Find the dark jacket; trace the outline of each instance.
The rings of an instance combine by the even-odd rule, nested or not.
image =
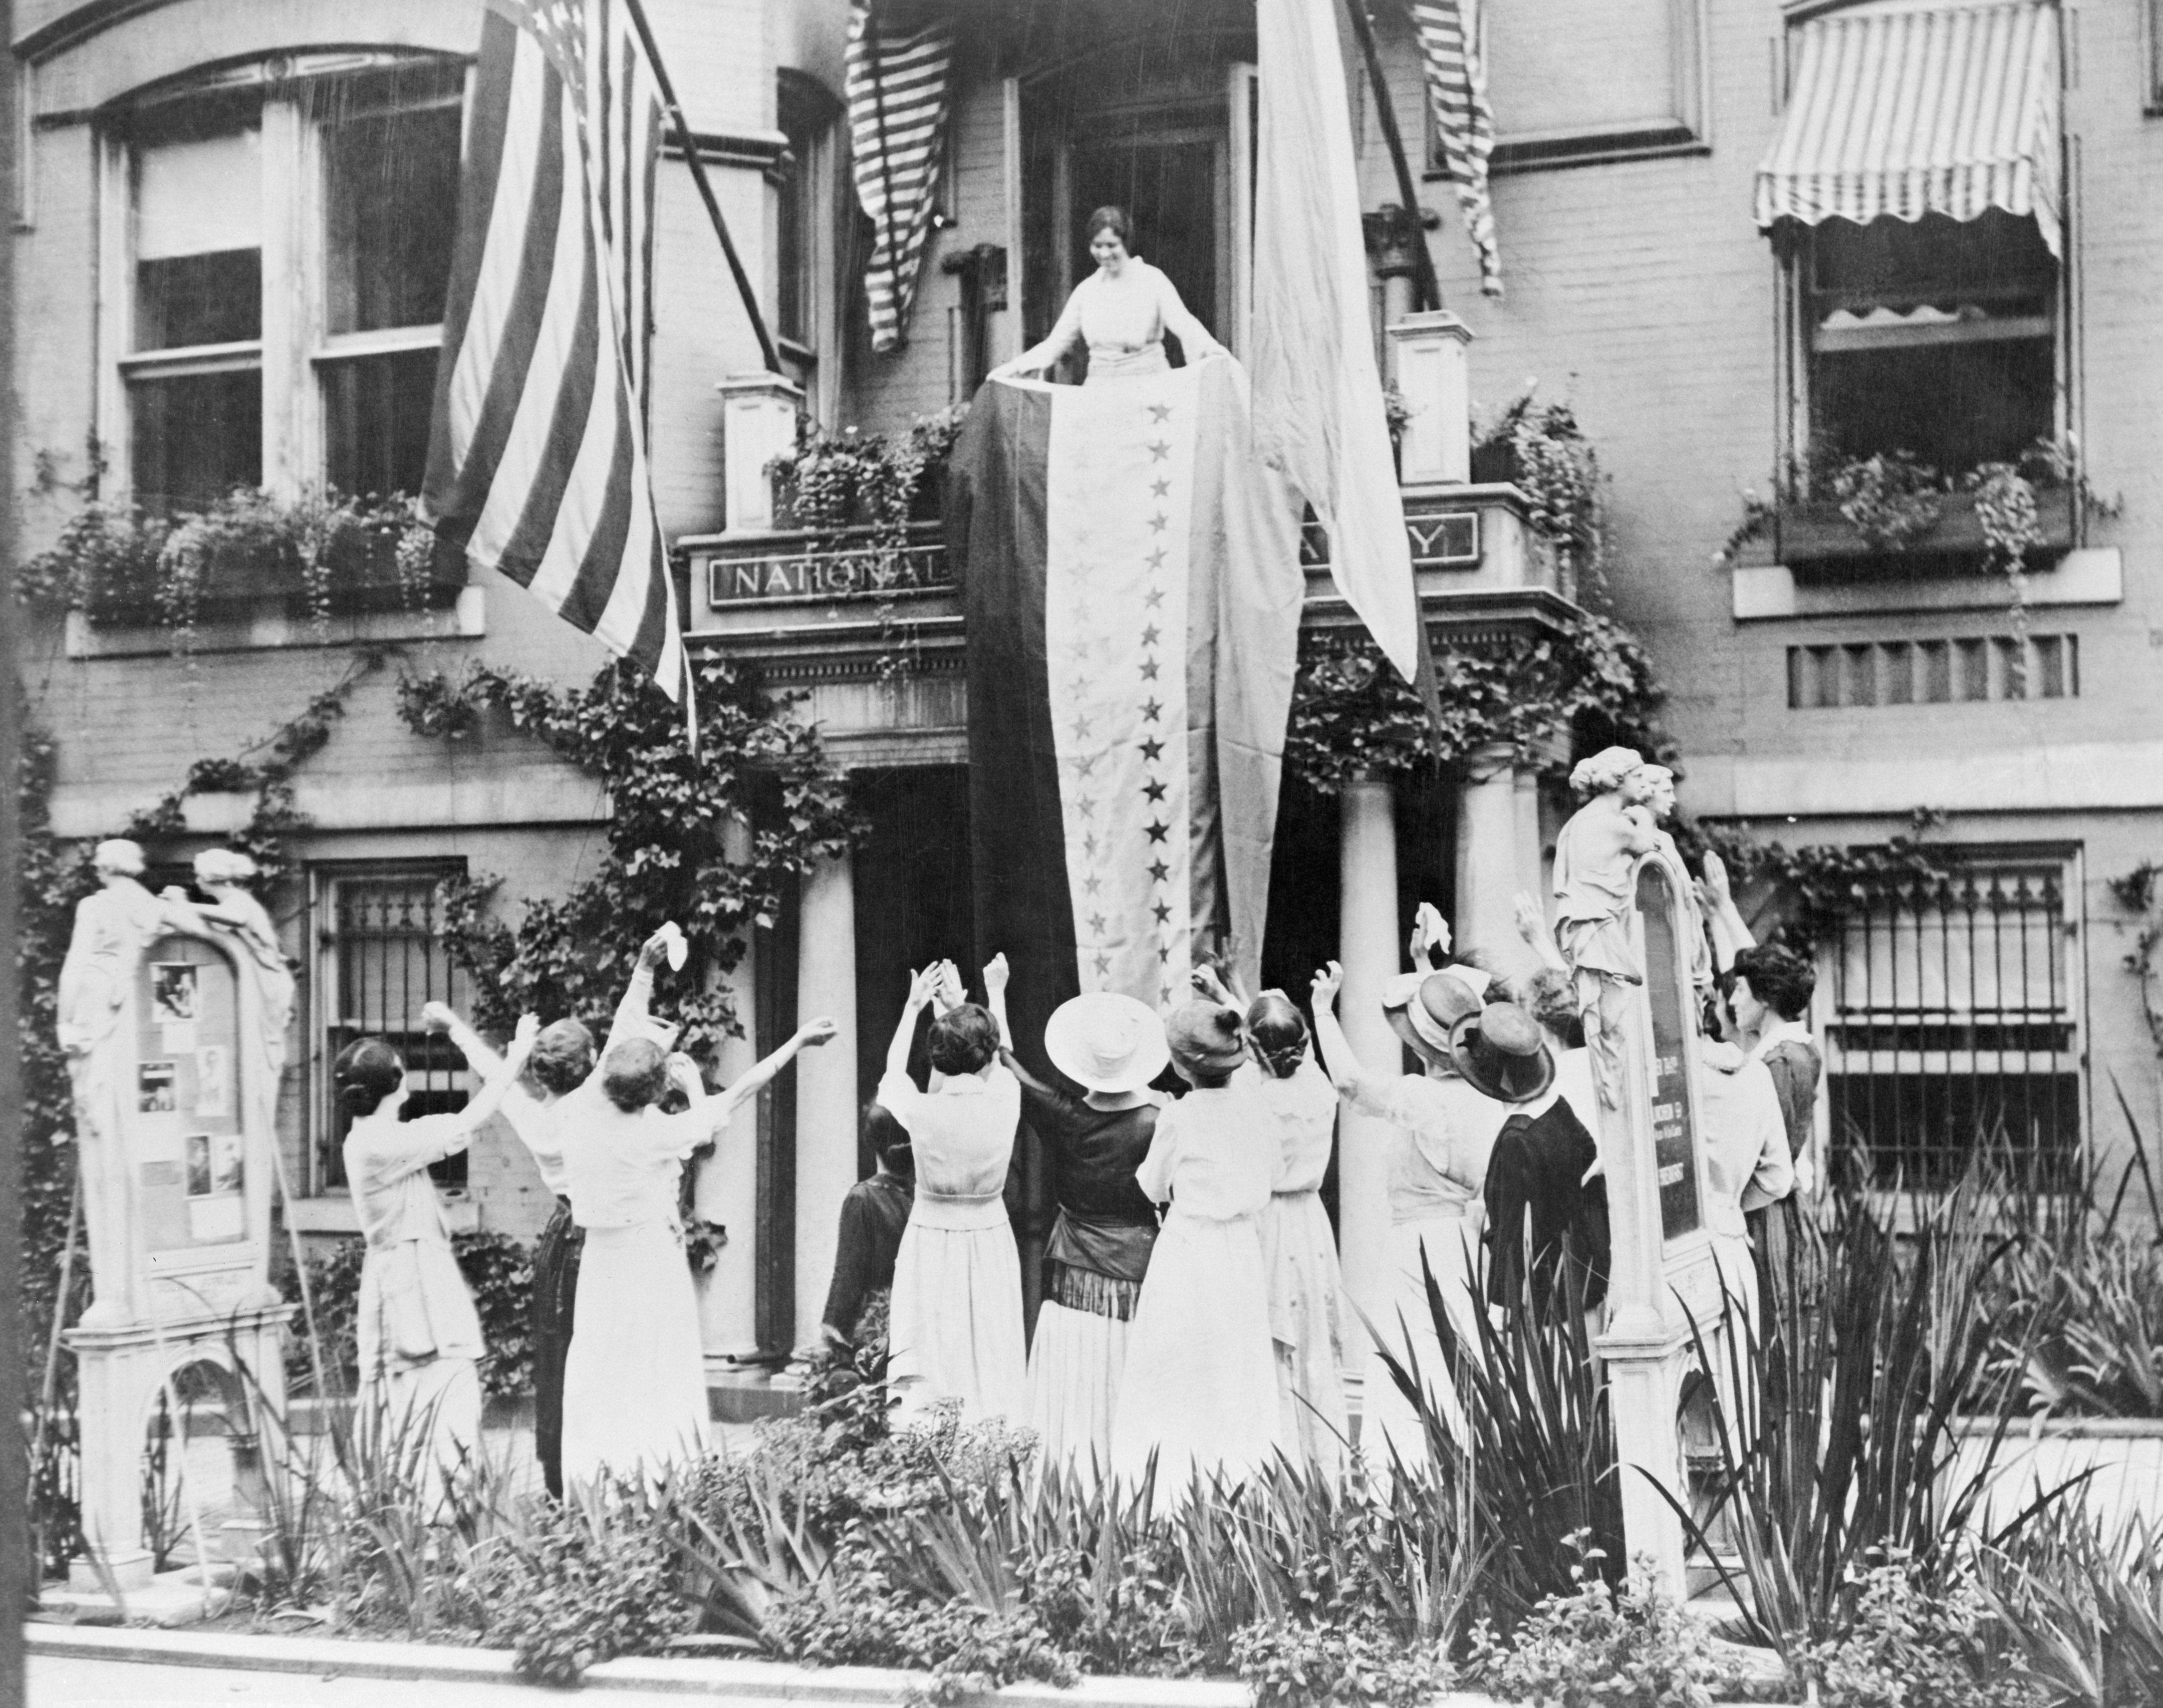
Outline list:
[[[1489,1300],[1497,1305],[1516,1306],[1525,1295],[1527,1222],[1530,1229],[1531,1291],[1537,1307],[1544,1311],[1550,1301],[1565,1254],[1584,1269],[1587,1307],[1605,1299],[1611,1250],[1605,1180],[1580,1183],[1598,1154],[1595,1142],[1568,1102],[1559,1099],[1537,1117],[1516,1114],[1506,1119],[1493,1146],[1485,1183]]]

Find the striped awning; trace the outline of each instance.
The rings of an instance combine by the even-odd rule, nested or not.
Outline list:
[[[2048,0],[1987,0],[1949,5],[1940,0],[1872,0],[1806,20],[1789,35],[1792,81],[1782,128],[1757,175],[1755,213],[1761,228],[1788,218],[1811,226],[1832,217],[1862,223],[1887,217],[1913,222],[1930,212],[1968,221],[1993,207],[2034,218],[2053,254],[2060,252],[2061,122],[2058,11]]]

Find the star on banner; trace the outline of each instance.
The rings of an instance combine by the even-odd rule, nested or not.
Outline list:
[[[1153,462],[1167,459],[1170,448],[1167,443],[1161,441],[1150,443],[1147,448],[1150,450]]]
[[[1170,485],[1168,479],[1160,479],[1151,483],[1151,490],[1154,495],[1161,498],[1168,495]]]
[[[1157,721],[1163,709],[1162,703],[1153,698],[1144,702],[1141,709],[1145,720],[1151,721]]]
[[[1167,881],[1170,869],[1165,862],[1160,860],[1153,863],[1149,868],[1154,882],[1162,883]]]
[[[1147,832],[1152,842],[1161,843],[1165,841],[1169,828],[1168,822],[1156,820],[1145,827]]]
[[[1145,762],[1154,762],[1160,757],[1164,746],[1163,741],[1144,740],[1139,744],[1144,754]]]
[[[1167,405],[1153,405],[1148,406],[1154,422],[1161,424],[1168,422],[1171,412],[1171,406]]]
[[[1165,800],[1167,785],[1160,781],[1151,781],[1145,783],[1143,791],[1149,799],[1155,803]]]

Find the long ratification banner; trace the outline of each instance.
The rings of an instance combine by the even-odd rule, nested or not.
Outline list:
[[[1029,381],[993,381],[980,390],[953,459],[947,532],[966,610],[972,851],[978,950],[1008,952],[1017,973],[1009,1000],[1024,1056],[1035,1059],[1043,1021],[1057,1002],[1080,991],[1116,990],[1163,1008],[1186,999],[1188,969],[1200,955],[1227,953],[1250,988],[1257,973],[1303,584],[1294,508],[1252,453],[1244,371],[1227,358],[1161,374],[1071,388]]]

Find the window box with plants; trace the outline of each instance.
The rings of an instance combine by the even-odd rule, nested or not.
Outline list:
[[[1846,503],[1834,495],[1789,499],[1778,506],[1768,545],[1773,558],[1789,566],[1866,558],[1888,558],[1904,553],[1980,558],[1993,544],[1975,490],[1931,491],[1909,526],[1872,540],[1848,516]],[[2025,548],[2035,552],[2069,550],[2077,540],[2075,495],[2070,485],[2035,485],[2035,537]]]
[[[164,626],[186,631],[205,622],[275,612],[321,623],[333,616],[443,609],[454,604],[467,579],[462,552],[437,538],[411,500],[311,494],[290,501],[259,490],[238,489],[196,511],[163,516],[123,501],[90,504],[69,520],[54,547],[26,566],[24,580],[30,596],[55,599],[104,628]]]

